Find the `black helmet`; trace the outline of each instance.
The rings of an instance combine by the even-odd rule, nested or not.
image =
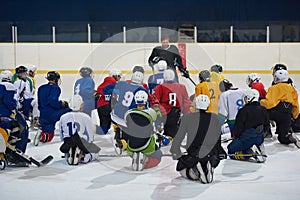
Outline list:
[[[28,70],[26,67],[21,65],[22,66],[19,66],[15,69],[16,73],[17,74],[27,72]]]
[[[210,81],[210,72],[208,70],[204,70],[200,72],[199,75],[199,80],[202,81]]]
[[[279,70],[287,70],[287,67],[283,64],[276,64],[276,65],[272,67],[272,70],[275,72]]]
[[[134,73],[137,71],[139,71],[143,73],[144,75],[144,68],[141,66],[135,66],[132,71]]]
[[[55,81],[57,83],[60,78],[60,74],[58,72],[54,71],[49,71],[47,74],[46,79],[49,81]]]
[[[230,89],[233,85],[229,80],[225,79],[224,80],[220,82],[219,87],[220,91],[223,92],[224,92]]]
[[[87,67],[82,67],[79,72],[81,73],[79,74],[83,77],[91,77],[91,75],[93,72],[93,70],[91,68]]]
[[[211,68],[212,73],[213,71],[219,73],[223,71],[223,67],[220,65],[213,65]]]

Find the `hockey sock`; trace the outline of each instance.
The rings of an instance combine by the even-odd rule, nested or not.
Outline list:
[[[41,136],[40,142],[44,142],[44,143],[52,141],[53,137],[54,137],[54,133],[42,132],[41,135],[42,133],[42,138]]]

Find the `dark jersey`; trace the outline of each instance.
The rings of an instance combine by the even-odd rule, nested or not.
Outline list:
[[[263,125],[265,132],[269,127],[269,119],[267,111],[263,106],[260,106],[258,102],[253,102],[248,104],[247,104],[242,108],[238,111],[236,118],[235,125],[232,132],[234,137],[237,138],[246,130],[250,128],[256,128],[261,125]]]
[[[47,118],[47,116],[51,116],[51,114],[57,110],[61,109],[61,102],[59,101],[59,97],[61,93],[61,90],[58,85],[54,84],[48,84],[50,83],[42,85],[38,89],[38,94],[37,92],[38,98],[38,107],[40,111],[40,114],[41,118]]]
[[[13,84],[8,82],[1,82],[0,85],[0,115],[3,117],[8,117],[12,114],[12,110],[16,109],[17,105],[17,103],[15,99],[14,98],[16,91]]]
[[[172,146],[170,150],[171,153],[179,155],[181,154],[180,145],[184,139],[187,134],[187,138],[186,147],[188,154],[195,157],[202,158],[206,157],[214,148],[220,136],[221,124],[217,115],[213,113],[209,113],[204,111],[199,111],[201,112],[190,113],[182,117],[179,129],[176,136],[173,141]]]
[[[158,59],[160,60],[164,60],[167,62],[167,66],[172,69],[176,71],[176,66],[178,67],[180,71],[184,71],[184,67],[182,61],[182,59],[179,53],[178,48],[174,45],[169,45],[169,47],[165,49],[161,46],[158,46],[154,48],[148,60],[149,65],[152,66],[157,63],[152,60],[156,57],[160,58]]]

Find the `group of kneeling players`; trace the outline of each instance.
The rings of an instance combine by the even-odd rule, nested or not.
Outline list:
[[[288,74],[286,66],[282,64],[278,64],[273,67],[273,84],[266,92],[258,74],[248,74],[247,83],[251,89],[244,90],[237,88],[221,74],[223,68],[219,65],[214,65],[209,70],[204,70],[199,73],[199,83],[195,88],[195,95],[189,98],[185,85],[178,82],[175,70],[169,69],[166,62],[161,60],[156,65],[158,72],[149,77],[148,84],[143,83],[144,77],[144,68],[139,66],[134,67],[131,79],[125,81],[121,80],[121,71],[117,69],[111,69],[109,75],[98,87],[95,94],[91,68],[85,67],[80,69],[81,79],[77,80],[74,87],[74,94],[69,102],[59,100],[60,92],[60,74],[55,71],[49,71],[46,77],[49,82],[39,87],[37,91],[39,128],[33,142],[37,146],[41,142],[51,142],[54,136],[56,122],[59,122],[59,131],[63,142],[60,149],[65,155],[68,164],[73,165],[80,163],[86,163],[98,159],[100,148],[94,142],[94,125],[91,119],[92,111],[95,107],[95,95],[97,99],[97,112],[100,123],[96,130],[97,134],[108,134],[112,124],[114,132],[114,147],[117,155],[122,155],[125,151],[132,159],[132,169],[138,171],[157,166],[165,154],[161,149],[170,146],[170,152],[173,159],[178,160],[176,169],[182,176],[192,180],[198,180],[203,183],[209,183],[213,181],[213,174],[220,161],[228,156],[232,159],[243,160],[250,160],[261,163],[266,161],[266,156],[263,143],[265,138],[272,136],[270,120],[276,123],[276,132],[279,142],[283,144],[293,143],[300,149],[300,142],[294,132],[299,130],[299,114],[298,95]],[[0,145],[1,159],[22,166],[27,162],[18,154],[6,147],[8,143],[25,153],[28,137],[28,128],[25,120],[29,118],[22,109],[25,104],[20,101],[20,97],[16,98],[16,87],[13,83],[13,74],[8,71],[1,71],[0,104],[1,124]],[[228,125],[232,140],[227,147],[229,152],[225,152],[221,145],[221,131],[224,124]],[[16,71],[16,73],[25,84],[24,92],[30,83]]]

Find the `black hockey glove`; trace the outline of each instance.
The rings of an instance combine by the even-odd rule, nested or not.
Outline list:
[[[160,57],[157,56],[152,59],[153,63],[158,63],[160,61]]]
[[[68,108],[69,106],[67,101],[60,101],[61,103],[61,108]]]
[[[188,70],[185,70],[181,72],[184,74],[182,74],[185,78],[189,78],[190,76]]]
[[[96,92],[94,95],[96,101],[98,101],[100,97],[100,94]]]

